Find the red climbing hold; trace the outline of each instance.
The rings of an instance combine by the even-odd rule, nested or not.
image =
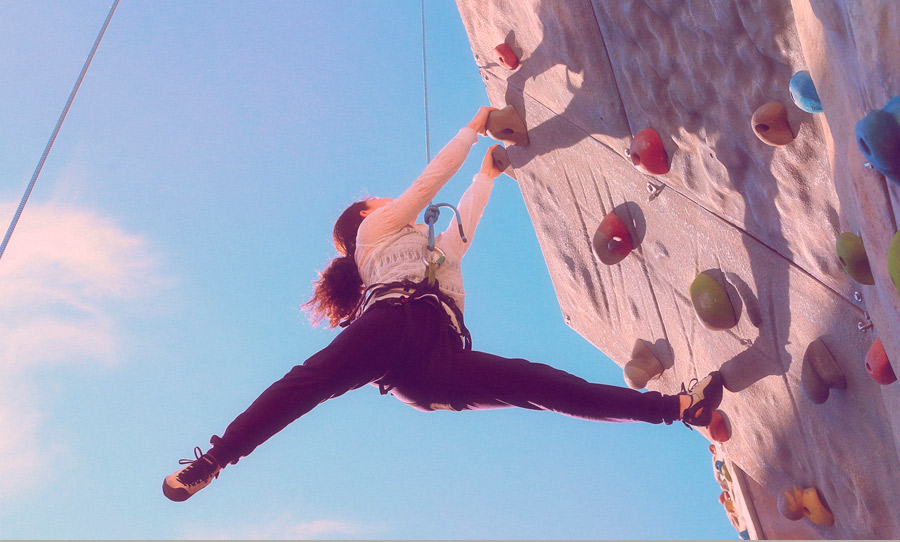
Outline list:
[[[626,224],[612,211],[602,220],[595,233],[592,241],[594,252],[603,264],[610,265],[617,264],[629,254],[633,248],[632,238]]]
[[[648,128],[638,133],[632,141],[629,151],[632,162],[637,168],[646,173],[653,175],[658,175],[668,173],[669,169],[668,156],[660,136],[653,128]]]
[[[889,361],[880,338],[877,338],[866,354],[865,363],[866,369],[870,376],[878,383],[884,385],[890,384],[897,380],[897,378]]]
[[[516,55],[507,43],[503,43],[494,48],[495,55],[499,63],[504,67],[510,70],[514,70],[518,67],[519,61]]]
[[[730,439],[731,435],[730,421],[720,409],[713,412],[711,421],[708,427],[711,439],[717,442],[722,443]]]

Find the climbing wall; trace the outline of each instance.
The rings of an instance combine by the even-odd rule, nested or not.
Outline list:
[[[900,3],[821,1],[623,1],[457,0],[492,106],[513,105],[528,127],[529,144],[508,146],[508,155],[528,207],[566,322],[623,368],[630,361],[634,342],[644,339],[665,370],[646,387],[675,394],[683,383],[721,369],[729,391],[720,407],[730,426],[730,439],[718,445],[743,472],[774,498],[795,486],[816,489],[835,518],[831,526],[803,520],[827,538],[900,538],[900,515],[891,512],[900,495],[900,395],[897,384],[879,385],[868,374],[863,359],[878,336],[896,370],[900,368],[900,302],[887,270],[887,249],[895,230],[898,188],[864,163],[853,133],[856,122],[900,92],[900,45],[892,32],[900,23]],[[738,320],[734,327],[713,332],[699,320],[688,290],[699,272],[706,272],[724,287]],[[831,389],[827,401],[817,405],[802,391],[804,354],[820,338],[845,379],[845,389]],[[636,248],[617,264],[605,265],[592,251],[592,238],[603,218],[612,211],[625,221]],[[834,241],[843,230],[860,234],[868,251],[875,285],[860,285],[839,264]],[[628,152],[634,135],[648,127],[660,134],[670,168],[666,174],[650,175],[636,169]],[[774,101],[784,104],[791,142],[782,146],[766,145],[757,135],[768,137],[751,118],[759,106]],[[826,112],[812,115],[794,105],[788,86],[793,73],[809,70]],[[501,65],[494,49],[505,42],[520,59],[514,71]]]

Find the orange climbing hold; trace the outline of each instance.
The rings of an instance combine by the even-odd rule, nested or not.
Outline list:
[[[788,121],[787,110],[781,102],[774,101],[763,105],[756,110],[752,116],[751,121],[752,128],[757,137],[763,142],[771,146],[783,146],[789,144],[794,140],[795,136]]]
[[[639,132],[633,139],[630,147],[629,152],[633,165],[645,173],[652,175],[658,175],[668,173],[670,168],[669,167],[668,156],[661,138],[657,132],[650,127]]]
[[[880,384],[885,385],[893,383],[897,378],[887,356],[880,338],[876,338],[875,342],[871,346],[866,355],[865,362],[865,366],[867,371],[873,380]]]
[[[610,212],[601,222],[594,235],[592,242],[594,252],[603,264],[610,265],[617,264],[629,254],[633,248],[632,238],[626,224],[614,212]]]
[[[500,65],[510,70],[514,70],[518,67],[519,61],[517,55],[512,50],[510,46],[505,43],[502,43],[495,48],[494,52],[496,58]]]

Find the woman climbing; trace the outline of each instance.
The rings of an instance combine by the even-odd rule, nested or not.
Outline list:
[[[195,448],[196,460],[181,460],[185,467],[165,478],[162,491],[169,499],[182,502],[209,484],[227,464],[233,464],[318,404],[370,383],[419,410],[451,409],[456,411],[511,407],[553,411],[594,421],[666,423],[681,420],[687,425],[707,426],[723,395],[722,377],[715,371],[688,390],[671,396],[593,383],[547,365],[474,351],[463,320],[464,291],[459,262],[469,246],[457,231],[460,224],[471,238],[499,174],[489,149],[480,170],[458,204],[458,214],[444,233],[437,237],[431,251],[428,226],[412,222],[460,167],[479,134],[484,135],[487,118],[493,108],[483,107],[440,152],[417,180],[397,199],[370,199],[352,204],[337,220],[334,230],[334,243],[341,256],[333,260],[317,281],[313,298],[305,305],[316,319],[327,319],[331,327],[346,327],[330,344],[270,386],[218,436],[211,437],[212,448],[205,453]]]

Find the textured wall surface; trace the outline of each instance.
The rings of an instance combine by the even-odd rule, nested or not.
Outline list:
[[[719,1],[457,0],[492,105],[514,105],[528,125],[530,144],[508,149],[567,323],[623,367],[637,338],[647,340],[667,370],[647,387],[674,394],[682,383],[720,368],[729,390],[721,407],[733,424],[733,437],[721,446],[731,460],[774,496],[794,485],[817,486],[835,515],[834,526],[814,528],[827,538],[900,538],[898,436],[900,432],[900,383],[880,387],[866,373],[863,358],[876,336],[881,338],[896,371],[900,369],[900,300],[887,272],[887,248],[896,229],[899,189],[864,164],[853,133],[855,122],[900,92],[900,2],[821,0]],[[713,332],[699,323],[687,290],[700,271],[708,271],[726,283],[740,314],[737,327]],[[808,344],[821,337],[847,377],[847,390],[832,391],[827,403],[815,405],[801,392],[801,363]],[[640,245],[620,263],[606,267],[591,252],[591,239],[602,218],[613,209],[627,222]],[[651,177],[635,169],[625,152],[634,134],[650,126],[660,133],[672,164],[670,173]],[[796,139],[782,148],[763,145],[750,128],[753,111],[768,101],[783,101]],[[858,232],[866,244],[876,285],[860,286],[843,272],[834,249],[840,231]],[[794,106],[787,86],[792,74],[809,69],[826,112],[812,115]],[[497,64],[492,49],[504,41],[519,55],[520,66],[512,72]],[[663,187],[657,198],[648,198],[647,182]],[[875,328],[856,329],[869,313]]]

